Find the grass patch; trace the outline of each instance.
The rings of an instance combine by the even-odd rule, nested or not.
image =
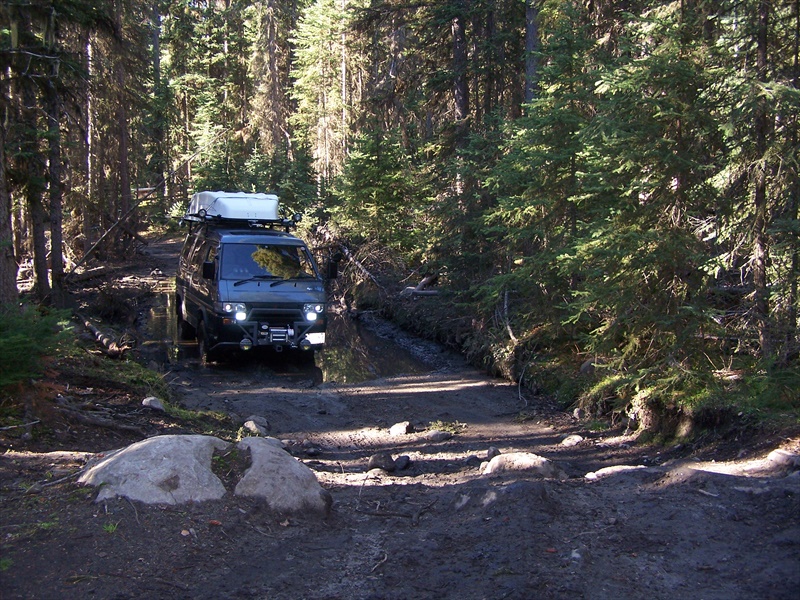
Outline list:
[[[513,417],[514,422],[519,423],[523,423],[539,419],[535,412],[522,411]]]
[[[4,397],[0,399],[0,426],[6,428],[6,435],[14,437],[25,433],[24,422],[24,408],[10,397]]]
[[[523,387],[530,390],[535,394],[549,396],[562,408],[566,408],[575,404],[591,381],[587,378],[579,375],[575,366],[570,363],[570,357],[563,357],[544,355],[540,356],[534,356],[524,362],[524,370],[521,374]]]
[[[610,425],[608,421],[593,419],[586,423],[585,428],[590,431],[595,432],[601,432],[606,431],[610,429]]]
[[[59,394],[70,395],[72,390],[83,388],[88,395],[103,402],[106,397],[116,404],[128,404],[126,411],[150,396],[160,399],[165,409],[163,420],[167,428],[175,426],[231,440],[236,437],[236,430],[229,416],[220,412],[188,410],[177,405],[175,394],[161,373],[152,370],[132,359],[113,359],[86,349],[76,342],[73,332],[65,332],[66,337],[48,358],[41,379],[22,381],[0,390],[0,427],[7,428],[0,432],[0,439],[15,440],[24,435],[38,439],[49,434],[57,414],[52,408],[53,397]],[[25,426],[31,423],[36,425],[32,428]]]
[[[164,402],[165,412],[174,419],[186,422],[190,424],[205,434],[211,435],[227,441],[240,441],[239,433],[234,428],[234,424],[229,415],[220,412],[212,411],[195,411],[183,408],[167,402]]]
[[[251,459],[249,451],[241,451],[236,446],[232,446],[224,451],[215,451],[212,457],[211,468],[213,473],[222,481],[227,490],[233,490],[244,475],[245,471],[251,466]]]
[[[82,353],[80,355],[68,357],[61,364],[63,374],[84,381],[91,382],[95,385],[104,385],[129,392],[133,395],[143,398],[153,396],[162,401],[166,414],[175,419],[189,422],[199,426],[206,432],[215,432],[219,430],[229,430],[232,424],[230,418],[225,413],[210,411],[194,411],[180,407],[175,402],[175,397],[171,388],[164,380],[162,374],[147,368],[134,360],[113,360]]]
[[[456,421],[452,422],[448,422],[440,420],[429,422],[429,430],[435,430],[448,432],[454,435],[461,433],[467,429],[467,424]]]
[[[45,521],[37,523],[37,528],[43,531],[47,531],[55,529],[58,525],[58,520],[57,518],[50,521]]]
[[[54,366],[66,377],[76,382],[87,381],[96,386],[106,386],[118,389],[123,389],[143,398],[149,396],[154,396],[167,401],[172,399],[172,391],[160,373],[151,370],[133,360],[128,359],[114,360],[101,356],[80,352],[66,356]]]
[[[106,533],[110,534],[114,534],[117,530],[119,525],[119,522],[113,523],[115,522],[108,522],[103,525],[103,529]]]

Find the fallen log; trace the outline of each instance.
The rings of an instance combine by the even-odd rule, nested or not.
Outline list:
[[[86,318],[79,314],[77,315],[83,322],[85,327],[91,331],[98,342],[102,345],[104,353],[113,358],[120,358],[131,346],[125,344],[121,344],[112,336],[102,331],[93,324]]]
[[[413,287],[407,287],[402,291],[400,295],[404,297],[407,296],[436,296],[440,293],[436,290],[418,290]]]
[[[433,274],[424,277],[416,287],[406,287],[400,294],[401,297],[410,296],[437,296],[439,292],[436,290],[428,290],[427,288],[438,280],[438,274]]]
[[[427,276],[422,279],[415,289],[417,291],[422,291],[431,285],[435,284],[438,280],[439,274],[435,273]]]
[[[104,266],[100,266],[95,268],[87,270],[81,273],[73,274],[71,278],[71,282],[78,282],[88,280],[99,277],[107,275],[110,271],[109,267]]]

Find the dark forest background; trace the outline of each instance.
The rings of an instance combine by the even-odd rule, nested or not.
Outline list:
[[[396,318],[452,345],[493,370],[561,400],[621,414],[647,405],[689,411],[738,406],[797,410],[800,385],[798,326],[798,140],[800,112],[800,0],[108,0],[5,0],[0,7],[0,166],[0,305],[17,305],[20,267],[34,280],[25,302],[58,307],[65,303],[65,277],[80,265],[125,254],[138,233],[180,214],[194,190],[277,191],[288,211],[304,213],[309,235],[317,225],[356,252],[362,265],[382,281],[405,285],[436,276],[438,296],[407,299],[352,292],[363,305],[371,300]]]

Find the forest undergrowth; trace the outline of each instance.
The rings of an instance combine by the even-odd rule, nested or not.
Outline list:
[[[800,423],[800,367],[795,360],[783,365],[760,360],[746,343],[714,345],[719,350],[714,358],[697,345],[679,361],[672,355],[650,358],[593,354],[580,351],[578,341],[555,323],[514,331],[502,311],[483,315],[465,293],[434,284],[427,295],[412,293],[412,288],[422,276],[418,271],[410,274],[399,257],[368,243],[353,254],[360,268],[345,268],[336,289],[344,305],[353,312],[374,311],[416,335],[430,339],[464,355],[471,364],[513,382],[529,393],[550,397],[561,409],[613,424],[626,423],[646,439],[685,441],[710,435],[738,435],[747,430],[793,427]]]

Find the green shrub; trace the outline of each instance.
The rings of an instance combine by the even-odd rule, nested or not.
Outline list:
[[[49,309],[25,305],[20,307],[16,306],[0,306],[0,388],[40,375],[43,367],[43,358],[71,337],[67,333],[69,326],[69,311]]]

